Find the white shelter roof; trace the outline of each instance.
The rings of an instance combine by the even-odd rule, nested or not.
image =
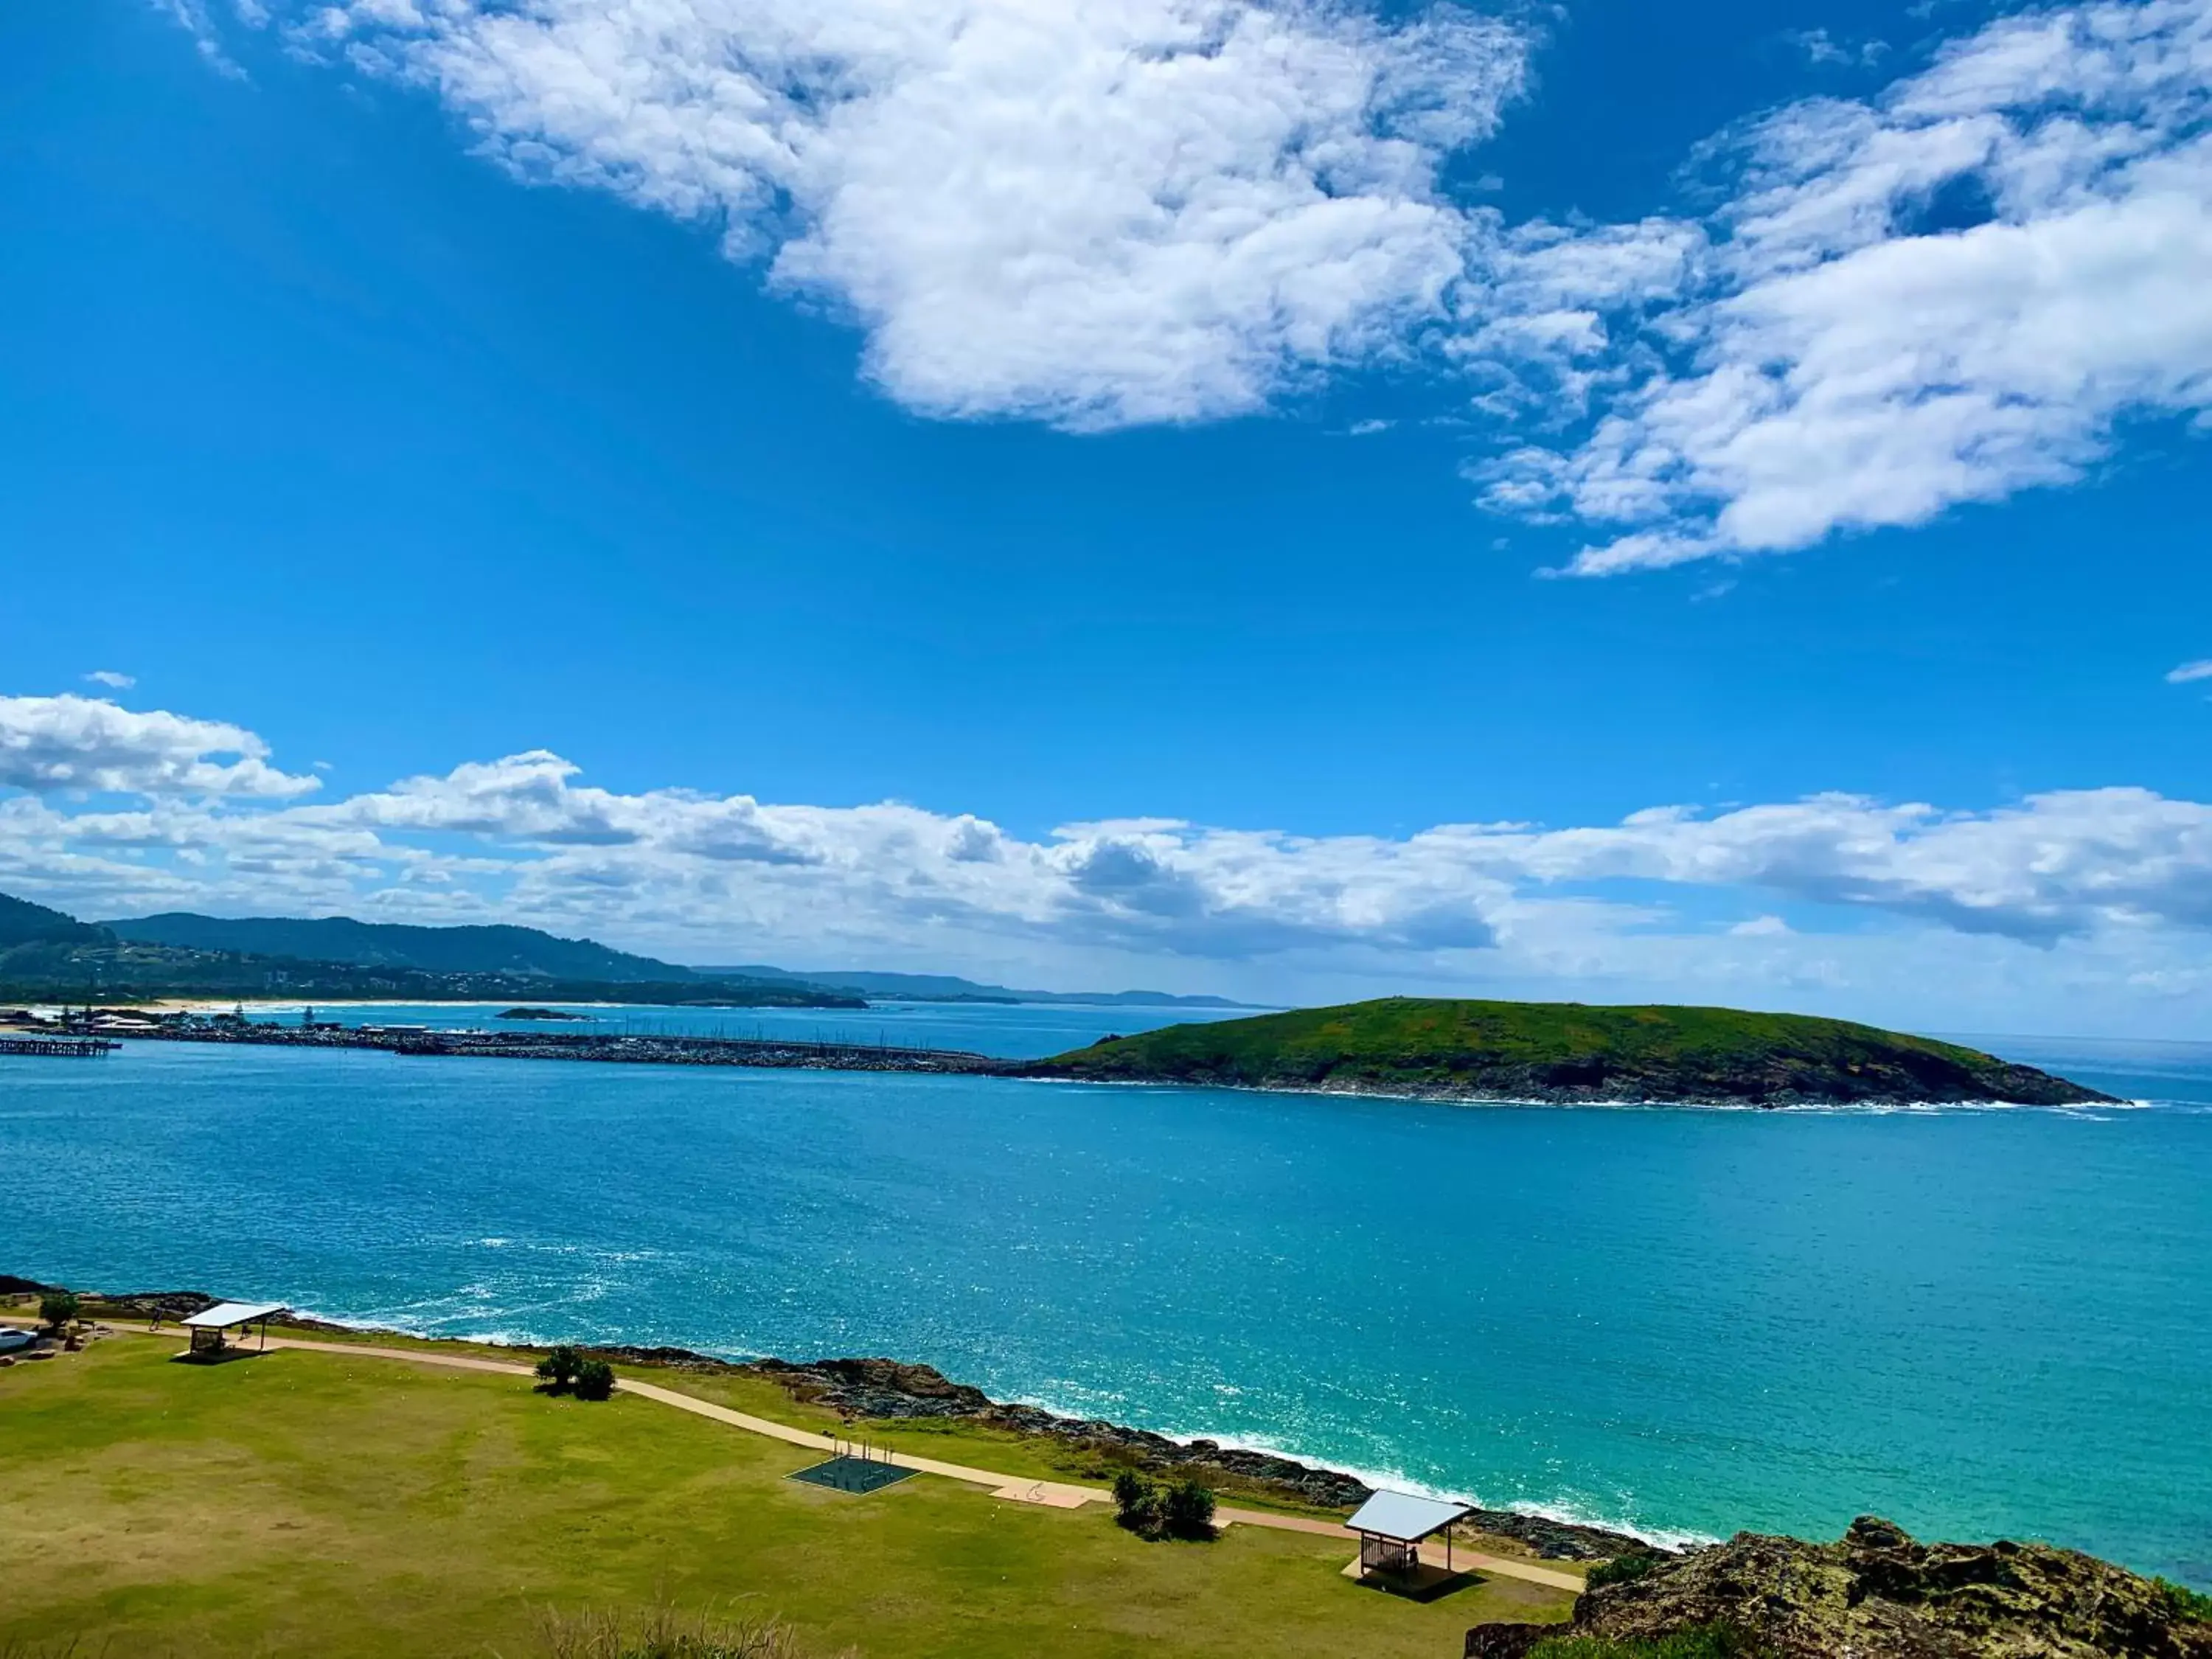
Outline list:
[[[187,1327],[222,1328],[256,1322],[286,1310],[284,1304],[223,1302],[185,1319],[182,1323]]]
[[[1468,1506],[1418,1495],[1387,1491],[1376,1492],[1345,1524],[1352,1530],[1370,1534],[1403,1542],[1411,1542],[1424,1538],[1471,1512]]]

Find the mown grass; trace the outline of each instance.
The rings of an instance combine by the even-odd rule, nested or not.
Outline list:
[[[767,1377],[617,1363],[616,1371],[775,1422],[872,1443],[897,1452],[998,1470],[1015,1477],[1109,1485],[1122,1468],[1136,1466],[1135,1456],[1111,1448],[1081,1448],[1059,1438],[959,1419],[848,1419],[828,1407],[808,1404]],[[550,1350],[442,1338],[428,1340],[384,1330],[289,1327],[279,1322],[271,1334],[347,1346],[410,1347],[532,1366]],[[1276,1486],[1220,1471],[1203,1471],[1224,1503],[1269,1512],[1341,1520],[1349,1510],[1299,1501]],[[1536,1553],[1517,1539],[1462,1531],[1471,1546],[1498,1554],[1537,1559]],[[105,1318],[136,1330],[143,1322],[94,1298],[86,1304],[87,1317]],[[0,1309],[28,1317],[35,1298],[0,1298]],[[1549,1562],[1548,1565],[1573,1571],[1573,1562]]]
[[[1121,1531],[1103,1504],[1070,1513],[1001,1502],[960,1484],[921,1476],[862,1499],[787,1480],[809,1453],[629,1396],[595,1404],[536,1395],[526,1381],[294,1349],[210,1368],[172,1364],[167,1342],[121,1334],[77,1355],[0,1371],[0,1429],[11,1491],[0,1512],[0,1649],[76,1642],[81,1653],[537,1655],[547,1609],[629,1615],[661,1603],[740,1619],[787,1620],[805,1650],[896,1656],[1370,1656],[1379,1659],[1454,1652],[1467,1626],[1489,1620],[1564,1618],[1567,1596],[1501,1578],[1425,1607],[1362,1589],[1339,1576],[1346,1547],[1328,1539],[1236,1527],[1215,1544],[1149,1544]]]

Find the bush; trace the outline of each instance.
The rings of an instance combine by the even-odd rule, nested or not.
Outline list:
[[[2164,1597],[2175,1618],[2186,1621],[2212,1624],[2212,1597],[2168,1580],[2160,1577],[2153,1581]]]
[[[1214,1493],[1202,1484],[1188,1478],[1165,1487],[1126,1468],[1115,1479],[1113,1488],[1118,1524],[1148,1539],[1168,1537],[1210,1540],[1213,1535]]]
[[[559,1393],[568,1391],[574,1383],[584,1362],[573,1346],[564,1345],[555,1347],[536,1367],[536,1375],[545,1382],[549,1392]]]
[[[81,1299],[76,1293],[67,1291],[50,1291],[41,1296],[40,1306],[41,1321],[52,1329],[58,1332],[79,1317],[82,1306]]]
[[[1595,1589],[1606,1584],[1634,1583],[1648,1576],[1659,1563],[1660,1558],[1650,1553],[1634,1552],[1600,1562],[1589,1570],[1586,1577],[1587,1588]]]
[[[605,1401],[610,1398],[614,1389],[615,1377],[610,1363],[596,1358],[585,1358],[579,1364],[572,1387],[576,1398],[586,1401]]]
[[[1161,1498],[1157,1486],[1133,1470],[1124,1469],[1115,1478],[1113,1487],[1117,1523],[1139,1534],[1150,1535],[1157,1531],[1161,1522]]]
[[[1172,1536],[1187,1539],[1210,1539],[1214,1535],[1212,1523],[1216,1501],[1212,1491],[1194,1480],[1184,1479],[1168,1490],[1162,1506],[1163,1528]]]

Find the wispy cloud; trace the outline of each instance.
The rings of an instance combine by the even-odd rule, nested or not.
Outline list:
[[[1890,51],[1887,43],[1877,39],[1854,43],[1839,40],[1826,27],[1796,31],[1786,37],[1790,44],[1802,52],[1808,62],[1818,67],[1870,68],[1880,63]]]
[[[2184,663],[2171,670],[2165,678],[2168,684],[2181,684],[2212,679],[2212,658]]]
[[[151,0],[152,4],[193,37],[194,46],[205,63],[219,73],[232,79],[244,80],[244,70],[225,49],[207,0]],[[254,0],[240,0],[238,8],[242,21],[253,23],[258,8]]]
[[[112,670],[96,670],[88,673],[83,677],[86,681],[112,690],[129,690],[137,684],[134,676]]]

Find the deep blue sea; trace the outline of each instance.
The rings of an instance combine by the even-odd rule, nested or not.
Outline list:
[[[1677,1537],[1756,1528],[1832,1536],[1858,1512],[1883,1513],[1924,1536],[2039,1536],[2212,1587],[2212,1046],[1981,1038],[1981,1044],[2149,1104],[2124,1109],[1796,1111],[1480,1107],[953,1078],[588,1065],[137,1043],[102,1061],[0,1060],[0,1270],[114,1290],[189,1286],[429,1333],[673,1343],[732,1355],[881,1353],[930,1362],[1003,1398],[1276,1449],[1390,1480]],[[613,1026],[788,1032],[1039,1054],[1180,1017],[1157,1010],[969,1006],[819,1014],[597,1010]],[[329,1010],[352,1018],[483,1024],[489,1011]]]

